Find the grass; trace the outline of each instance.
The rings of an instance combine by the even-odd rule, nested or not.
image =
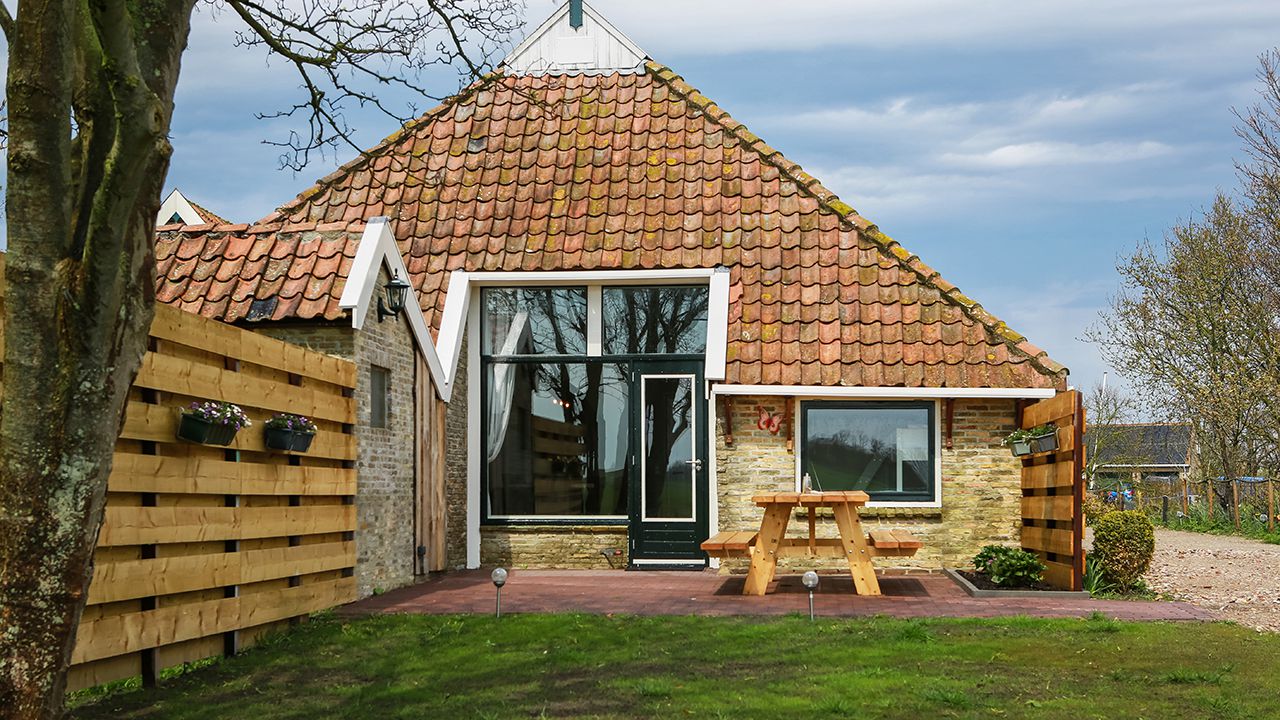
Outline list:
[[[1218,535],[1247,537],[1272,544],[1280,544],[1280,529],[1268,532],[1268,525],[1265,519],[1259,520],[1259,514],[1265,518],[1266,507],[1242,504],[1240,511],[1242,525],[1237,530],[1230,510],[1218,508],[1211,519],[1203,502],[1190,506],[1188,514],[1182,518],[1176,517],[1176,508],[1171,506],[1168,522],[1161,522],[1161,515],[1157,505],[1152,505],[1144,510],[1155,525],[1170,529]]]
[[[721,718],[1097,718],[1267,718],[1275,711],[1275,678],[1280,676],[1280,638],[1221,623],[1128,623],[1097,616],[1082,620],[1001,619],[993,620],[832,620],[681,617],[650,618],[567,615],[517,615],[499,619],[469,616],[382,616],[356,621],[321,618],[232,659],[191,670],[152,689],[79,696],[72,718],[183,719],[242,717],[263,720],[290,718],[639,718],[662,717]]]

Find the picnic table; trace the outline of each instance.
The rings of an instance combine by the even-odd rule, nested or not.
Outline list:
[[[909,532],[898,530],[874,530],[864,535],[858,511],[870,498],[863,491],[840,491],[836,492],[787,492],[756,495],[751,500],[764,511],[759,532],[720,532],[700,545],[712,557],[749,557],[751,561],[743,595],[764,595],[775,574],[778,559],[785,557],[845,557],[848,562],[856,593],[862,595],[880,595],[880,590],[871,561],[873,557],[914,555],[924,544]],[[816,508],[831,507],[840,538],[816,538]],[[786,532],[793,510],[800,507],[808,509],[808,537],[787,537]]]

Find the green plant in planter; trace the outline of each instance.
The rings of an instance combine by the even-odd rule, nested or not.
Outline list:
[[[1012,454],[1017,457],[1031,454],[1032,450],[1031,443],[1031,435],[1029,430],[1017,429],[1010,433],[1002,442],[1003,445],[1010,447]]]
[[[1132,510],[1110,512],[1096,519],[1093,524],[1094,536],[1092,557],[1096,558],[1101,567],[1104,577],[1122,591],[1131,590],[1137,586],[1150,565],[1154,552],[1154,528],[1149,518],[1141,512]]]
[[[182,409],[181,418],[177,432],[179,438],[199,443],[225,446],[231,444],[239,430],[251,426],[252,422],[239,406],[228,402],[207,401],[194,403]]]
[[[997,545],[989,545],[982,548],[974,558],[973,563],[976,571],[989,577],[995,584],[1005,587],[1029,587],[1040,581],[1046,568],[1042,561],[1033,553],[1021,549]]]
[[[1046,423],[1028,430],[1029,438],[1033,452],[1048,452],[1058,450],[1058,445],[1057,432],[1058,428],[1054,423]]]
[[[276,413],[265,423],[264,440],[267,447],[272,449],[296,452],[306,452],[309,448],[318,429],[315,423],[304,416],[288,413]]]

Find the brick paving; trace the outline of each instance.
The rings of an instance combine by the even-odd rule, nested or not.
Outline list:
[[[807,596],[798,576],[780,576],[765,597],[742,597],[744,576],[725,576],[710,570],[701,572],[641,572],[566,570],[513,570],[502,594],[503,613],[579,612],[593,614],[763,616],[807,612]],[[815,600],[816,612],[823,616],[966,617],[1034,616],[1039,617],[1084,617],[1096,611],[1120,620],[1214,620],[1213,613],[1188,603],[1079,599],[973,599],[943,575],[881,575],[882,597],[855,596],[848,576],[823,575]],[[446,573],[419,584],[372,597],[341,608],[340,614],[351,617],[380,613],[423,613],[428,614],[493,613],[494,590],[487,570]]]

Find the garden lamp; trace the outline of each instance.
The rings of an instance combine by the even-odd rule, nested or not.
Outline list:
[[[495,609],[495,617],[501,618],[501,590],[508,578],[508,571],[500,567],[494,569],[491,574],[491,579],[496,588]]]
[[[407,293],[411,287],[409,283],[401,279],[397,270],[392,278],[386,285],[384,289],[384,297],[378,299],[378,317],[379,323],[386,317],[395,317],[405,308]]]
[[[819,583],[819,575],[814,571],[811,570],[804,573],[802,577],[802,583],[808,589],[809,601],[809,611],[811,623],[815,619],[814,606],[814,592]]]

